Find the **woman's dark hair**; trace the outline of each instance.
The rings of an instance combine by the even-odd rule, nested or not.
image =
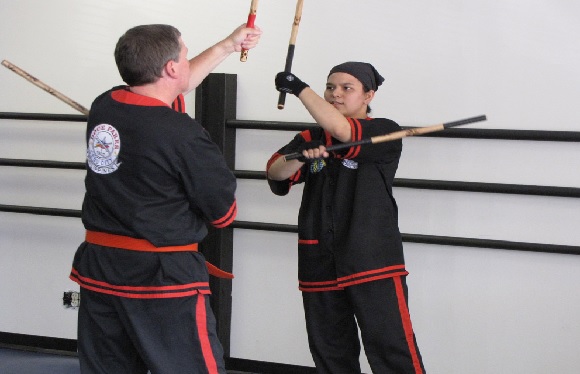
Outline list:
[[[335,66],[331,69],[328,75],[329,76],[334,73],[341,72],[349,74],[358,79],[362,84],[365,92],[372,90],[376,92],[385,80],[374,67],[372,64],[364,62],[352,61],[348,61]],[[371,112],[370,106],[367,106],[367,114]]]

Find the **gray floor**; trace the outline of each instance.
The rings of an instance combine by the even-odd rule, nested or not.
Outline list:
[[[80,369],[78,359],[75,355],[52,354],[54,353],[28,351],[16,349],[0,348],[0,373],[5,374],[50,374],[54,373],[63,374],[80,374]]]
[[[65,354],[47,351],[34,351],[8,348],[0,347],[0,374],[80,374],[80,369],[78,359],[75,354]],[[228,374],[251,374],[249,373],[235,371],[228,371]]]

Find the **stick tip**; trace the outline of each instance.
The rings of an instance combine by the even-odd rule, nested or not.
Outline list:
[[[480,116],[474,117],[461,120],[447,123],[444,123],[443,126],[445,129],[477,122],[484,121],[487,119],[486,115],[482,115]]]

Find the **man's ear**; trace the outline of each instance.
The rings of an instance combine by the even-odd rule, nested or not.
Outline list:
[[[163,70],[164,72],[168,77],[175,78],[176,76],[175,61],[171,60],[169,60],[165,65]]]

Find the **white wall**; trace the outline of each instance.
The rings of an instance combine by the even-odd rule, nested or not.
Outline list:
[[[374,115],[390,117],[405,126],[421,126],[486,114],[489,121],[470,125],[487,128],[579,131],[576,108],[580,90],[579,68],[580,3],[568,0],[457,1],[306,0],[292,70],[320,92],[330,66],[349,60],[371,61],[386,78],[373,103]],[[413,323],[427,369],[432,373],[579,373],[580,303],[580,256],[413,244],[405,243]],[[57,0],[47,1],[3,0],[0,4],[0,55],[87,107],[95,96],[120,82],[112,56],[115,41],[128,27],[145,23],[171,23],[180,29],[192,55],[219,40],[246,19],[250,1],[230,0],[215,1]],[[232,339],[232,357],[311,366],[296,278],[296,237],[292,234],[241,230],[235,230]],[[0,331],[34,335],[76,338],[76,312],[60,307],[62,291],[76,288],[67,278],[73,255],[84,234],[79,219],[0,213]],[[401,231],[408,233],[457,236],[580,246],[580,199],[418,190],[397,188]],[[580,150],[577,143],[526,142],[423,138],[404,139],[404,153],[397,177],[410,178],[579,187]],[[312,122],[305,110],[290,96],[283,112],[276,109],[278,94],[273,87],[273,77],[284,65],[295,4],[292,0],[260,1],[256,23],[265,31],[260,47],[250,52],[248,63],[241,63],[233,55],[215,71],[238,74],[238,119]],[[82,162],[84,158],[83,124],[1,120],[0,158],[25,158]],[[0,204],[26,205],[80,209],[83,191],[83,171],[73,171],[0,167]],[[283,198],[272,195],[263,181],[241,180],[238,195],[240,220],[295,224],[301,188]],[[0,69],[0,112],[76,113],[73,109],[6,69]],[[237,169],[263,170],[268,156],[293,135],[286,132],[239,130]],[[194,104],[193,96],[187,99],[190,111]]]

